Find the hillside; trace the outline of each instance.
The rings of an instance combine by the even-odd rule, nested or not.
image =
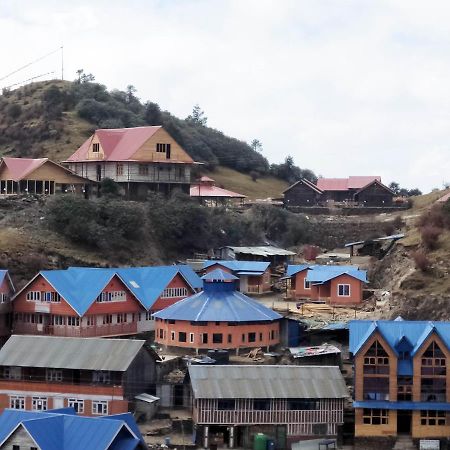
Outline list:
[[[63,160],[73,153],[96,128],[114,128],[150,125],[163,125],[196,161],[204,163],[197,170],[196,176],[204,171],[213,172],[218,182],[226,188],[240,192],[252,198],[278,197],[286,185],[302,176],[315,180],[315,176],[310,170],[301,170],[293,164],[292,158],[287,158],[285,163],[270,165],[266,158],[247,143],[225,135],[220,131],[207,127],[201,112],[182,120],[165,111],[161,111],[158,104],[153,102],[142,103],[131,88],[126,91],[114,90],[110,92],[103,85],[89,81],[72,82],[54,80],[28,84],[13,91],[4,91],[0,98],[0,155],[30,157],[48,157],[57,161]],[[247,183],[252,178],[258,182]]]

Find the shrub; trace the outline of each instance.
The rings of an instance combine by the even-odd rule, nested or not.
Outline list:
[[[391,222],[385,222],[383,225],[383,231],[387,236],[392,235],[395,231],[396,228],[395,227],[393,223],[393,221],[389,221]]]
[[[104,195],[114,197],[118,197],[120,196],[120,192],[121,190],[120,185],[110,178],[106,177],[100,182],[100,191],[102,195]]]
[[[18,104],[11,104],[7,109],[7,114],[13,119],[17,119],[22,113],[22,107]]]
[[[430,210],[425,212],[419,217],[418,222],[418,226],[420,227],[429,226],[427,225],[434,226],[439,228],[443,228],[445,224],[445,214],[444,216],[442,205],[438,204],[434,204]]]
[[[427,225],[421,228],[421,237],[423,245],[429,250],[435,250],[438,246],[439,237],[442,232],[442,228],[435,226],[431,225]]]
[[[424,252],[420,251],[415,251],[412,255],[416,268],[424,272],[428,271],[430,268],[430,262],[427,256]]]
[[[392,222],[393,226],[394,226],[395,230],[399,230],[403,228],[405,224],[405,223],[403,219],[400,215],[397,215]]]

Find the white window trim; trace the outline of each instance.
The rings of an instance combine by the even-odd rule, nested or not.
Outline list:
[[[48,408],[48,397],[33,396],[32,399],[32,410],[35,411],[46,411]],[[41,403],[43,407],[41,408],[37,408],[37,407],[39,403]]]
[[[194,343],[194,333],[189,333],[189,341],[190,343]]]
[[[175,334],[175,331],[171,331],[171,341],[175,341],[175,336],[176,338]]]
[[[47,368],[46,371],[46,381],[62,382],[63,378],[63,373],[61,369],[51,369]]]
[[[306,280],[306,276],[304,279],[304,289],[307,290],[311,290],[311,282]]]
[[[351,295],[351,285],[349,284],[338,284],[337,287],[337,296],[342,297],[350,297]],[[348,286],[348,295],[346,294],[340,294],[340,289],[341,287],[345,288],[343,287]],[[344,292],[344,289],[343,290]]]
[[[9,397],[10,401],[9,404],[11,409],[24,410],[25,408],[25,397],[20,395],[10,395]],[[19,408],[16,407],[17,403],[15,402],[19,402]]]
[[[73,398],[68,398],[68,407],[70,407],[74,408],[78,415],[79,414],[83,414],[84,412],[84,401],[83,399]],[[75,403],[77,406],[77,408],[74,407]]]
[[[163,293],[161,294],[161,298],[172,298],[187,297],[188,295],[188,289],[185,287],[169,287],[164,289]]]
[[[93,400],[92,403],[92,414],[95,415],[108,415],[108,402],[106,401],[97,401]],[[104,409],[102,412],[98,412],[97,406],[99,405],[103,405]]]

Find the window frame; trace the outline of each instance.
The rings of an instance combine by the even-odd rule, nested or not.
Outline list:
[[[108,415],[108,410],[109,408],[108,401],[102,400],[93,400],[92,403],[92,415]],[[99,406],[102,406],[102,412],[99,412]]]
[[[347,283],[341,283],[337,285],[337,296],[340,297],[350,297],[351,295],[351,285]],[[348,288],[348,294],[345,294],[345,292]],[[340,292],[342,287],[342,295]]]

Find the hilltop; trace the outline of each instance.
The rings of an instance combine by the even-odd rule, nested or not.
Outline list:
[[[4,91],[0,98],[0,156],[47,157],[56,161],[62,161],[72,154],[97,128],[115,128],[151,125],[162,125],[187,151],[195,161],[203,163],[196,170],[194,177],[204,173],[216,179],[218,184],[226,188],[240,192],[252,198],[279,197],[288,184],[303,176],[313,180],[317,179],[312,171],[296,167],[291,157],[286,156],[285,164],[270,164],[263,154],[248,144],[207,126],[202,112],[194,108],[194,114],[185,119],[177,118],[167,111],[162,111],[158,104],[150,101],[143,103],[137,98],[131,87],[126,91],[113,90],[109,92],[104,85],[84,80],[72,82],[56,80],[28,84],[13,91]]]

